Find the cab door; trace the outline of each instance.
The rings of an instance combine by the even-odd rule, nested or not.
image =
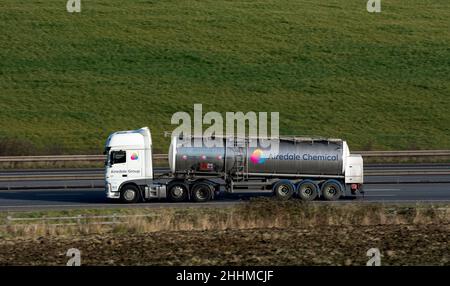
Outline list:
[[[127,180],[127,152],[124,150],[111,150],[108,159],[106,163],[107,165],[106,172],[105,176],[107,181],[111,184],[112,192],[118,191],[118,187],[120,186],[123,181]]]

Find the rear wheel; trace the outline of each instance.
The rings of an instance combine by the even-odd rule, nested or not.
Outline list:
[[[317,198],[319,190],[317,184],[316,184],[312,181],[308,180],[304,180],[298,185],[297,190],[299,198],[304,201],[311,201]]]
[[[329,201],[333,201],[337,200],[341,197],[342,193],[342,188],[340,183],[334,180],[329,180],[325,182],[324,182],[321,189],[322,195],[325,199]]]
[[[139,199],[139,191],[137,187],[133,185],[125,185],[122,189],[120,195],[121,201],[124,203],[137,203]]]
[[[196,202],[204,202],[209,201],[212,197],[214,187],[207,183],[195,183],[192,189],[192,199]]]
[[[187,185],[181,182],[175,182],[169,184],[167,190],[167,197],[170,201],[177,202],[185,201],[187,199],[188,191]]]
[[[290,181],[286,180],[282,180],[273,185],[273,191],[276,197],[283,200],[287,200],[291,198],[294,192],[294,187],[292,183]]]

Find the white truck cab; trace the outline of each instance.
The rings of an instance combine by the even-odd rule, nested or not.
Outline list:
[[[145,186],[152,185],[153,175],[152,152],[152,144],[150,130],[146,127],[137,130],[116,132],[110,135],[107,140],[105,146],[105,155],[107,155],[105,165],[105,173],[106,193],[108,198],[115,199],[121,198],[121,195],[126,196],[127,201],[133,201],[138,199],[138,192],[131,190],[121,194],[122,187],[127,183],[132,183],[136,186],[140,185]]]

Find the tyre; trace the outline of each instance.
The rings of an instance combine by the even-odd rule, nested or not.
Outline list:
[[[341,197],[342,193],[342,187],[340,183],[338,181],[334,180],[328,180],[322,184],[321,191],[323,196],[325,200],[332,201],[338,200]]]
[[[140,195],[138,187],[134,185],[126,185],[122,187],[120,195],[120,198],[123,203],[136,203],[139,201]]]
[[[287,200],[291,198],[294,192],[294,187],[292,183],[290,181],[286,180],[282,180],[273,185],[273,192],[276,197],[283,200]]]
[[[174,202],[178,202],[185,201],[187,198],[188,193],[188,189],[187,185],[181,182],[175,182],[169,184],[167,190],[167,197],[170,201]]]
[[[311,201],[317,198],[319,191],[317,184],[310,180],[303,180],[298,184],[297,188],[297,192],[300,199],[304,201]]]
[[[212,198],[213,186],[207,183],[195,183],[192,189],[192,197],[193,201],[198,202],[204,202],[208,201]]]

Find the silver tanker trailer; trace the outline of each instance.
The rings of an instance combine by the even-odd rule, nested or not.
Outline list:
[[[229,193],[238,192],[270,192],[282,199],[297,197],[303,200],[313,200],[319,198],[327,200],[336,200],[343,196],[354,195],[358,192],[362,192],[363,176],[363,161],[361,155],[350,154],[347,142],[340,139],[332,139],[297,137],[281,137],[272,140],[272,144],[276,143],[278,147],[274,149],[266,148],[260,138],[234,138],[226,137],[213,139],[220,143],[212,146],[201,138],[190,138],[172,137],[168,158],[170,169],[168,173],[155,177],[153,170],[151,133],[147,127],[137,130],[116,132],[110,135],[105,145],[106,163],[106,192],[108,198],[119,199],[123,202],[130,203],[152,199],[168,199],[176,202],[189,200],[204,202],[216,198],[222,189]]]

